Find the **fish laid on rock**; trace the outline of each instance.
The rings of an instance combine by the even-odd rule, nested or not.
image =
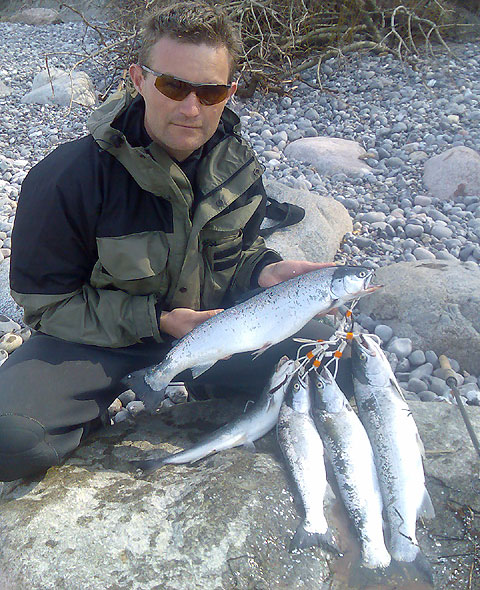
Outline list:
[[[175,464],[192,463],[217,452],[243,445],[251,446],[255,440],[259,439],[272,429],[277,422],[281,405],[290,380],[294,372],[299,365],[297,361],[293,361],[284,356],[277,364],[268,385],[262,393],[258,400],[239,417],[208,435],[204,437],[195,445],[187,450],[168,455],[159,459],[154,459],[132,462],[135,467],[149,473],[167,464]]]
[[[431,579],[430,567],[416,540],[416,521],[419,516],[433,518],[434,511],[430,497],[426,489],[422,458],[423,448],[415,422],[386,357],[377,341],[370,335],[361,334],[354,337],[352,353],[353,376],[355,397],[361,421],[364,425],[370,440],[374,454],[387,524],[387,546],[392,557],[399,562],[415,563],[417,569]]]
[[[305,512],[305,518],[298,527],[290,545],[290,551],[297,548],[304,548],[312,546],[321,546],[339,553],[324,514],[323,502],[327,484],[324,462],[322,441],[316,429],[311,413],[311,394],[309,381],[305,375],[296,373],[291,380],[279,416],[277,428],[277,437],[288,467],[300,495]]]
[[[361,543],[361,565],[370,569],[385,568],[390,564],[391,558],[386,548],[383,533],[382,500],[374,460],[373,452],[365,429],[327,368],[323,368],[320,374],[315,371],[310,371],[309,376],[312,381],[313,401],[313,417],[324,446],[326,455],[333,469],[341,497]]]
[[[332,266],[309,272],[271,287],[243,302],[219,313],[198,326],[182,338],[169,352],[160,364],[128,375],[122,382],[133,390],[149,410],[157,408],[164,398],[166,387],[175,376],[187,369],[191,369],[194,377],[206,371],[218,361],[236,353],[251,351],[262,351],[296,333],[316,315],[376,290],[378,286],[369,287],[374,270],[359,266]]]

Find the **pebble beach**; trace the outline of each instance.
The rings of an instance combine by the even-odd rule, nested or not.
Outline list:
[[[346,236],[336,260],[376,268],[397,262],[421,260],[457,260],[478,266],[480,262],[480,239],[474,230],[480,225],[480,194],[464,196],[461,201],[441,200],[428,194],[422,180],[424,164],[430,157],[456,146],[465,146],[478,151],[480,144],[480,44],[467,42],[451,45],[451,53],[438,46],[432,54],[401,61],[392,56],[356,55],[335,58],[302,73],[303,81],[292,82],[289,96],[255,94],[252,99],[234,99],[232,107],[240,117],[245,137],[250,141],[266,169],[264,178],[279,181],[293,188],[309,190],[335,198],[345,206],[352,218],[354,231]],[[10,237],[21,184],[29,169],[61,143],[81,137],[87,133],[86,120],[92,109],[75,105],[68,107],[21,103],[21,97],[29,91],[34,75],[45,68],[47,53],[49,65],[69,69],[80,59],[83,52],[94,52],[98,47],[96,34],[79,22],[36,26],[0,22],[0,261],[10,256]],[[408,342],[391,342],[394,335],[388,326],[380,325],[366,315],[356,319],[364,329],[378,334],[389,352],[392,365],[414,399],[453,401],[441,376],[437,356],[431,351],[414,350]],[[367,152],[366,162],[371,168],[371,173],[354,178],[341,173],[329,177],[319,174],[311,167],[284,157],[283,149],[294,140],[319,136],[356,140]],[[106,63],[90,60],[78,67],[90,76],[97,91],[101,94],[112,82]],[[480,385],[479,374],[460,378],[463,386]],[[473,392],[467,402],[480,405],[480,397]],[[427,394],[422,382],[425,376],[430,377]],[[451,359],[453,370],[461,370],[457,363]]]

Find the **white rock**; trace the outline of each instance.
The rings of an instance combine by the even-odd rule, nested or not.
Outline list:
[[[94,106],[97,102],[93,85],[89,77],[85,72],[79,71],[68,72],[57,68],[50,68],[51,79],[47,70],[41,72],[35,76],[32,86],[32,90],[22,97],[21,103],[54,104],[62,106],[70,106],[71,103],[86,106]]]
[[[56,10],[47,8],[28,8],[17,13],[10,18],[11,22],[23,23],[25,24],[34,25],[57,24],[63,22],[59,14]]]
[[[456,146],[444,152],[429,159],[425,164],[423,178],[425,185],[431,194],[440,199],[457,199],[461,200],[462,196],[480,194],[480,154],[474,150],[470,148],[462,146]]]
[[[319,174],[324,175],[331,176],[338,173],[343,173],[348,176],[355,177],[371,173],[372,169],[360,158],[365,157],[368,152],[356,142],[339,138],[323,137],[316,137],[314,138],[305,138],[294,141],[285,148],[284,153],[288,157],[314,166]]]
[[[303,259],[311,261],[332,261],[339,247],[344,234],[353,230],[352,221],[345,207],[332,198],[323,196],[304,190],[292,189],[281,182],[265,182],[266,194],[282,202],[287,202],[301,206],[305,209],[305,218],[298,223],[275,232],[265,239],[267,246],[275,250],[286,259]]]

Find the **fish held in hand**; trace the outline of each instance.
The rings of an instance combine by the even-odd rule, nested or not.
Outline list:
[[[388,567],[391,559],[384,542],[382,512],[383,505],[371,446],[366,431],[341,390],[326,366],[320,373],[312,370],[308,375],[312,382],[313,417],[324,446],[327,458],[331,464],[343,502],[354,527],[361,544],[361,566],[371,569]]]
[[[220,451],[243,445],[249,447],[253,446],[253,442],[262,437],[274,427],[277,422],[281,405],[291,377],[298,366],[298,362],[290,360],[284,355],[277,364],[268,385],[264,390],[257,401],[240,416],[229,423],[202,438],[197,444],[186,450],[171,454],[159,459],[154,459],[132,462],[134,467],[148,473],[168,464],[176,464],[193,463],[205,457]]]
[[[386,357],[377,341],[369,335],[361,334],[354,338],[352,352],[352,365],[355,397],[361,420],[365,427],[373,449],[388,529],[388,537],[387,546],[392,557],[399,562],[411,563],[431,581],[431,570],[427,560],[420,550],[416,537],[416,521],[418,517],[433,518],[434,511],[429,494],[426,489],[422,458],[423,448],[415,422]]]
[[[321,546],[339,555],[337,547],[324,515],[323,504],[327,483],[323,454],[323,444],[315,427],[311,414],[311,396],[308,378],[297,373],[292,377],[283,403],[280,411],[277,429],[277,437],[288,467],[300,495],[305,512],[305,517],[298,527],[288,550],[317,546]]]
[[[149,411],[157,408],[163,400],[168,383],[184,370],[191,369],[194,378],[206,371],[218,361],[234,354],[254,350],[259,354],[271,346],[293,335],[315,316],[347,302],[374,291],[379,286],[369,286],[374,270],[359,266],[337,266],[315,270],[291,279],[269,288],[241,303],[223,311],[199,325],[181,339],[158,365],[132,373],[121,381],[133,390]]]

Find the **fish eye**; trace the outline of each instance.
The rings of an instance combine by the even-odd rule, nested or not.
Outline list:
[[[362,351],[363,352],[360,352],[358,356],[359,356],[360,360],[363,361],[367,359],[367,355]]]
[[[293,388],[296,392],[297,391],[300,389],[300,385],[297,381],[296,383],[294,383]]]
[[[361,279],[362,278],[366,277],[367,274],[365,270],[364,272],[363,270],[359,272],[358,275]]]

